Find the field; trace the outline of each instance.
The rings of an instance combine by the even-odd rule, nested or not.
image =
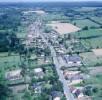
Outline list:
[[[97,56],[102,56],[102,49],[93,49],[94,54]]]
[[[4,54],[0,54],[0,68],[3,67],[4,67],[4,68],[6,71],[14,68],[14,69],[19,68],[20,63],[20,59],[19,55],[7,56],[7,53],[2,53]]]
[[[88,11],[86,12],[90,11],[93,11],[97,9],[94,7],[80,7],[76,9],[75,10],[75,11],[84,12]]]
[[[49,13],[42,16],[42,18],[43,20],[48,21],[55,21],[68,20],[68,17],[65,16],[61,13],[57,14],[59,13]]]
[[[80,38],[95,38],[99,36],[99,37],[102,36],[102,29],[88,29],[90,30],[81,31],[76,33],[75,35]]]
[[[100,38],[87,39],[82,39],[81,42],[85,48],[86,47],[88,49],[93,49],[102,48],[102,37],[98,37]]]
[[[102,24],[102,17],[92,17],[92,19]]]
[[[22,38],[24,38],[26,36],[27,32],[27,28],[25,28],[22,26],[23,27],[18,27],[18,30],[16,34],[17,34],[17,37]]]
[[[88,28],[93,27],[99,27],[99,25],[93,22],[88,19],[85,19],[81,20],[74,20],[73,23],[76,23],[76,26],[82,28],[86,26],[90,27]]]
[[[102,44],[101,46],[102,42],[102,29],[90,29],[88,30],[79,32],[75,33],[75,34],[77,38],[81,38],[81,40],[80,40],[84,47],[85,46],[87,48],[91,48],[95,49],[98,48],[102,48]]]
[[[93,67],[89,68],[90,72],[90,75],[93,75],[102,74],[102,66],[99,67],[95,66],[97,67]]]
[[[102,57],[98,57],[92,52],[88,52],[84,53],[80,53],[81,58],[82,56],[83,62],[84,64],[89,67],[90,65],[90,67],[94,67],[102,64]]]
[[[29,11],[25,11],[22,13],[26,14],[33,13],[41,14],[45,14],[45,11],[41,10],[30,10]]]
[[[52,29],[56,31],[61,35],[68,33],[76,32],[80,30],[81,29],[69,23],[62,23],[56,22],[58,23],[48,24],[48,25],[52,27]]]

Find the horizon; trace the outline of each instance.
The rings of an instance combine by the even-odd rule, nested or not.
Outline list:
[[[0,3],[7,3],[5,2],[10,3],[8,2],[13,3],[17,3],[24,2],[24,3],[28,2],[26,3],[30,2],[34,2],[35,3],[40,2],[44,3],[45,2],[102,2],[102,0],[40,0],[34,1],[36,0],[29,0],[31,1],[27,0],[14,0],[16,1],[8,0],[0,0]]]

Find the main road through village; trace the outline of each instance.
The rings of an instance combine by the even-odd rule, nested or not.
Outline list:
[[[28,34],[29,35],[31,35],[33,36],[29,38],[29,37],[28,35],[28,39],[29,41],[33,39],[31,38],[34,38],[36,36],[40,36],[42,39],[46,44],[47,46],[48,44],[48,48],[49,47],[51,51],[51,55],[53,59],[55,67],[56,67],[56,70],[59,76],[59,80],[62,82],[63,86],[64,93],[66,97],[67,100],[75,100],[75,99],[71,92],[70,91],[69,86],[68,88],[68,84],[63,75],[62,71],[60,69],[62,65],[63,67],[63,63],[61,61],[61,64],[58,60],[56,52],[52,44],[48,42],[49,41],[45,38],[48,36],[44,36],[46,35],[42,32],[41,26],[42,28],[42,23],[40,19],[39,18],[36,20],[37,21],[33,23],[30,27]]]

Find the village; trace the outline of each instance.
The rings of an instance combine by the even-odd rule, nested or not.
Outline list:
[[[102,94],[101,87],[101,83],[98,83],[98,77],[101,79],[102,67],[101,68],[102,54],[101,43],[97,42],[98,43],[94,44],[90,41],[95,37],[95,39],[101,37],[102,33],[102,23],[93,19],[98,15],[96,14],[101,12],[101,8],[97,8],[91,9],[90,7],[90,11],[85,10],[88,8],[74,9],[69,9],[67,15],[63,15],[62,12],[58,13],[59,10],[55,11],[49,7],[50,10],[44,8],[40,8],[34,7],[36,8],[30,8],[28,9],[22,8],[21,14],[22,22],[22,31],[19,26],[19,30],[17,36],[20,38],[18,47],[15,47],[13,52],[9,50],[8,53],[4,53],[0,54],[0,64],[6,67],[1,68],[2,73],[4,76],[4,80],[6,80],[10,90],[12,91],[12,95],[10,96],[8,100],[97,100],[93,99],[93,95],[98,96]],[[95,31],[99,35],[93,35]],[[96,83],[92,79],[96,77]],[[90,18],[90,12],[92,13],[92,18]],[[90,23],[89,25],[86,23]],[[98,93],[99,87],[100,89]],[[91,30],[93,33],[92,35]],[[86,33],[87,35],[83,34]],[[59,16],[58,18],[59,14],[61,18]],[[62,10],[63,11],[64,7]],[[87,12],[87,17],[86,15]]]

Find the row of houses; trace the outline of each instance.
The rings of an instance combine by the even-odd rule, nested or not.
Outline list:
[[[11,81],[18,80],[22,79],[23,77],[21,73],[22,73],[22,70],[20,69],[16,70],[11,70],[13,71],[6,72],[5,77],[6,79]],[[44,74],[44,73],[42,68],[35,68],[34,70],[33,68],[34,77],[38,79],[39,78],[43,78]]]
[[[12,88],[13,93],[16,93],[24,91],[27,89],[29,89],[29,87],[32,89],[35,94],[41,94],[43,91],[43,85],[47,83],[43,81],[42,82],[38,82],[31,84],[33,85],[25,84],[21,84],[13,85],[13,83],[10,87],[11,90]],[[5,73],[5,78],[9,81],[15,81],[20,80],[24,78],[21,73],[22,73],[22,70],[20,69],[15,70],[9,71]],[[34,75],[34,78],[38,79],[42,79],[43,78],[45,74],[42,68],[38,67],[40,68],[36,68],[32,70],[33,74],[32,78]],[[59,91],[56,91],[52,90],[51,94],[49,96],[49,100],[61,100],[62,96],[63,98],[63,93]]]

